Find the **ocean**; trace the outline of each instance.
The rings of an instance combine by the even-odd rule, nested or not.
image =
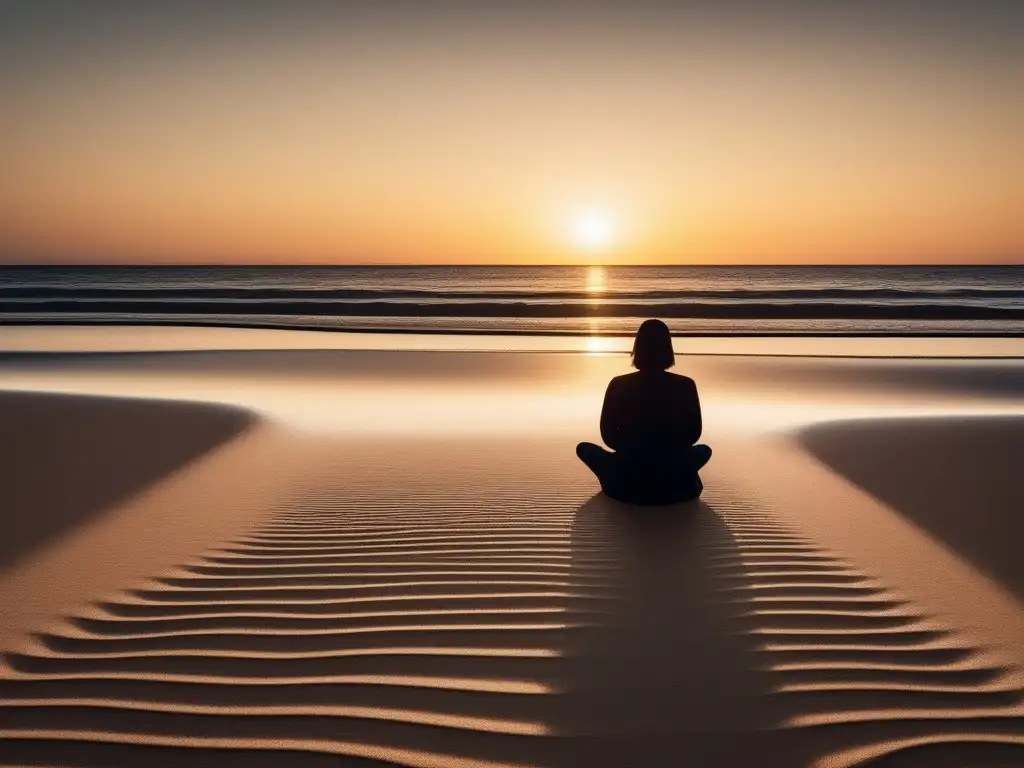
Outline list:
[[[0,323],[88,323],[187,324],[317,328],[358,331],[400,332],[630,335],[643,317],[662,317],[679,334],[708,335],[1024,335],[1024,267],[664,267],[586,266],[576,267],[4,267],[0,268]]]

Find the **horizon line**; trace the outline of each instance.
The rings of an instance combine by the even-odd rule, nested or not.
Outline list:
[[[587,268],[737,268],[788,268],[793,269],[846,268],[1024,268],[1024,255],[1018,263],[995,262],[951,263],[947,262],[937,263],[907,262],[887,263],[791,263],[783,262],[767,264],[757,263],[638,263],[634,264],[614,263],[581,263],[577,262],[555,263],[422,263],[400,262],[372,263],[347,263],[327,264],[315,262],[288,264],[277,262],[226,263],[222,262],[207,262],[203,263],[181,262],[126,263],[116,262],[70,262],[66,263],[46,262],[35,263],[19,262],[0,262],[0,268],[210,268],[321,268],[325,269],[342,268],[560,268],[568,267]]]

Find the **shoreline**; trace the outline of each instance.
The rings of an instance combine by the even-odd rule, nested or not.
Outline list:
[[[69,322],[48,324],[32,323],[0,325],[0,355],[32,352],[161,351],[256,349],[394,350],[565,352],[593,354],[629,352],[632,336],[469,332],[455,333],[344,330],[340,329],[203,324],[196,325],[128,323],[118,324]],[[788,357],[794,356],[831,357],[1002,359],[1024,358],[1024,339],[1013,336],[869,335],[813,336],[765,334],[761,336],[677,334],[673,337],[677,355]]]

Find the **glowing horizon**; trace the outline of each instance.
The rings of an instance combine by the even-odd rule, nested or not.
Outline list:
[[[839,3],[792,3],[716,10],[595,2],[586,13],[524,1],[504,9],[454,0],[423,6],[360,3],[206,4],[183,1],[160,9],[111,3],[8,3],[0,20],[0,168],[0,263],[357,264],[1006,264],[1024,262],[1023,185],[1024,53],[1018,44],[1022,18],[996,2],[894,2],[871,11]]]

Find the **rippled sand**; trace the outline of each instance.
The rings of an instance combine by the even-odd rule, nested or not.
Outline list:
[[[715,458],[704,474],[707,490],[701,503],[638,511],[606,500],[571,452],[576,439],[593,439],[604,381],[624,366],[621,356],[366,351],[10,356],[0,365],[0,387],[64,392],[64,396],[0,394],[0,415],[34,409],[4,443],[6,472],[28,461],[16,447],[45,425],[52,441],[91,455],[90,472],[33,476],[0,492],[6,515],[63,515],[9,546],[0,581],[4,654],[0,675],[0,762],[6,765],[805,766],[1010,766],[1024,762],[1024,616],[1005,542],[1019,538],[1018,495],[1006,453],[1018,450],[1024,364],[1013,360],[970,361],[680,358],[680,366],[699,380]],[[954,473],[942,461],[961,446],[966,429],[977,454]],[[46,421],[48,397],[65,410],[59,425]],[[968,513],[981,522],[965,537],[954,524]],[[150,459],[125,478],[133,447]]]

